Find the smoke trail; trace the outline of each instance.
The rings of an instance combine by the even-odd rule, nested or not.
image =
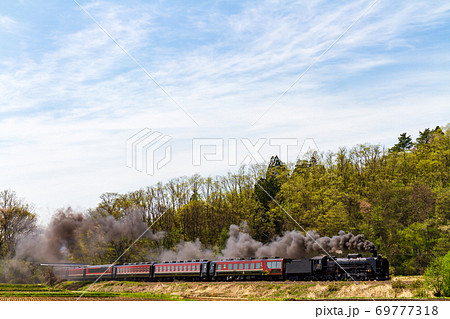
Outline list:
[[[126,212],[122,218],[116,220],[112,215],[104,216],[95,211],[88,214],[75,213],[70,208],[63,210],[59,210],[53,217],[50,223],[45,229],[41,228],[31,234],[19,239],[16,249],[15,259],[24,260],[28,260],[34,262],[67,262],[69,257],[80,257],[80,250],[89,256],[83,256],[87,258],[90,256],[99,256],[105,252],[110,242],[119,242],[123,239],[134,240],[147,230],[147,225],[143,220],[142,209],[133,209]],[[158,241],[164,236],[164,232],[154,233],[148,230],[143,237]]]
[[[328,237],[322,237],[315,231],[310,231],[305,234],[298,231],[285,232],[282,236],[275,237],[270,243],[264,244],[252,238],[246,229],[247,225],[244,221],[240,227],[232,224],[229,228],[229,236],[226,242],[225,247],[218,256],[214,257],[212,249],[202,248],[201,242],[197,239],[195,243],[189,242],[184,242],[178,245],[175,251],[171,250],[164,251],[160,256],[160,260],[212,259],[217,258],[245,258],[254,257],[258,258],[269,257],[281,257],[294,259],[299,258],[304,258],[312,255],[325,254],[325,251],[331,254],[340,254],[350,251],[370,251],[376,248],[372,242],[365,240],[363,234],[355,235],[341,231],[336,236]]]
[[[178,244],[174,250],[165,250],[156,258],[161,261],[182,260],[187,260],[206,259],[210,260],[214,259],[214,254],[212,249],[208,249],[203,247],[199,239],[194,242],[182,242]]]
[[[321,237],[316,231],[310,231],[305,234],[297,231],[291,231],[283,233],[283,236],[277,237],[271,242],[260,247],[255,254],[256,257],[267,257],[276,256],[290,258],[300,258],[305,257],[313,253],[320,254],[325,254],[325,251],[331,254],[341,254],[347,251],[370,251],[376,248],[372,242],[364,239],[364,236],[360,234],[356,236],[350,233],[345,233],[344,231],[340,231],[338,235],[331,237]]]
[[[257,252],[262,248],[263,244],[260,242],[255,240],[246,232],[241,232],[237,225],[231,225],[229,229],[229,237],[227,240],[225,247],[222,251],[222,256],[225,258],[237,258],[241,257],[244,258],[253,257],[257,256]],[[245,223],[241,224],[246,227]]]

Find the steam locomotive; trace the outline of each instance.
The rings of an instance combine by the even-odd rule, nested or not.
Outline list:
[[[77,281],[116,280],[169,281],[177,280],[184,281],[212,281],[267,280],[271,281],[280,280],[311,280],[315,281],[354,280],[362,281],[367,280],[389,280],[389,264],[388,260],[375,252],[373,257],[364,257],[360,254],[350,254],[345,258],[338,258],[326,256],[318,256],[308,259],[295,260],[284,258],[269,258],[229,259],[217,261],[197,260],[131,263],[116,265],[89,265],[65,266],[55,268],[55,274],[64,280]]]

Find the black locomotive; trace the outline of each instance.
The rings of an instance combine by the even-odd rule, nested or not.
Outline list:
[[[187,281],[226,281],[249,280],[316,280],[320,281],[347,280],[389,280],[389,265],[388,260],[375,253],[373,257],[363,257],[359,254],[350,254],[345,258],[338,258],[326,256],[319,256],[308,259],[291,260],[286,258],[238,259],[230,259],[217,261],[197,260],[154,262],[131,263],[118,265],[84,265],[55,267],[55,272],[62,279],[74,281],[119,280],[164,281],[182,280]]]

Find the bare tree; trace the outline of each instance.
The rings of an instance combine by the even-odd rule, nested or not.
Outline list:
[[[32,211],[32,207],[17,197],[16,193],[10,190],[5,190],[0,192],[0,257],[4,257],[8,255],[14,255],[15,244],[19,236],[27,234],[36,228],[36,216]]]

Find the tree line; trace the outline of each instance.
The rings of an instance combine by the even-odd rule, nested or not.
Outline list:
[[[363,144],[348,148],[342,147],[336,152],[320,153],[314,152],[294,163],[284,163],[275,155],[267,165],[248,166],[222,176],[210,177],[194,176],[176,178],[124,194],[103,193],[97,206],[84,213],[90,216],[111,216],[119,220],[138,207],[143,221],[156,233],[162,231],[166,234],[157,242],[146,239],[137,242],[132,251],[121,258],[122,263],[142,260],[142,248],[172,249],[180,242],[200,240],[204,246],[219,249],[223,247],[228,236],[229,225],[246,221],[249,233],[257,240],[268,243],[275,236],[294,229],[302,231],[315,230],[322,236],[332,236],[341,231],[364,234],[366,238],[375,243],[379,251],[389,259],[396,274],[410,275],[422,273],[432,260],[447,253],[450,246],[450,130],[448,126],[425,129],[414,142],[408,133],[401,134],[396,145],[388,149],[380,145]],[[11,191],[3,191],[0,195],[0,258],[14,256],[15,242],[19,235],[33,230],[36,226],[36,217],[32,208]],[[132,242],[133,238],[123,238],[123,243],[111,242],[109,248],[96,257],[96,262],[110,263],[119,257],[127,243]],[[78,262],[90,260],[80,253],[69,256],[71,261]]]

